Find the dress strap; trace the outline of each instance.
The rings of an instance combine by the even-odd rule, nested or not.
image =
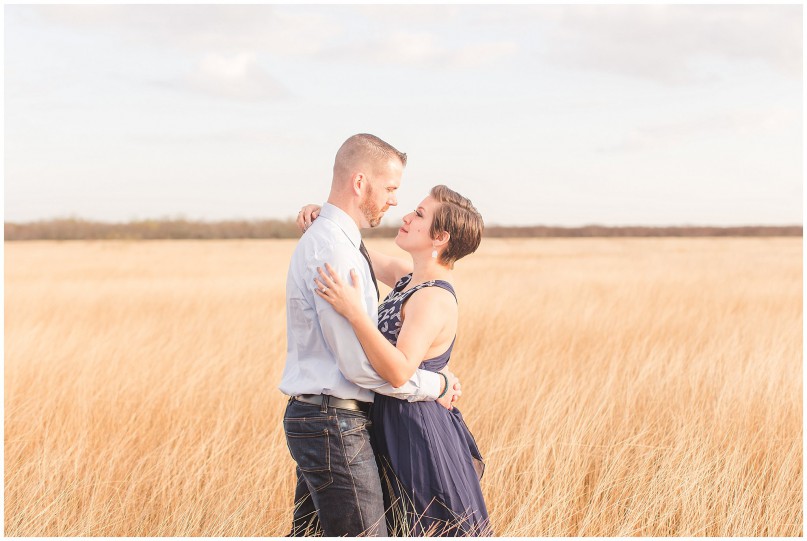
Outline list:
[[[412,277],[411,273],[401,279],[396,285],[395,290],[403,293],[404,297],[408,298],[411,294],[420,289],[433,286],[439,287],[448,291],[453,295],[456,302],[457,298],[456,293],[453,287],[449,282],[442,280],[433,280],[421,283],[405,291],[402,290],[408,285]]]
[[[457,302],[457,298],[456,293],[453,287],[449,282],[442,280],[436,280],[432,282],[428,282],[423,286],[426,286],[426,284],[442,288],[450,292],[454,297]]]

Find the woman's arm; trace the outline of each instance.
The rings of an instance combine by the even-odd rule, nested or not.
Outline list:
[[[453,313],[450,309],[453,297],[441,288],[424,288],[412,295],[407,302],[405,319],[398,338],[397,347],[392,345],[381,333],[362,307],[361,292],[358,275],[351,269],[352,285],[345,284],[327,263],[327,272],[319,268],[320,280],[315,280],[318,286],[317,294],[331,304],[336,311],[348,319],[358,338],[370,363],[380,376],[395,387],[402,385],[413,375],[446,324],[446,314]]]
[[[413,268],[411,260],[387,255],[377,251],[368,249],[374,273],[377,279],[391,288],[394,287],[400,278],[412,272]],[[321,208],[319,205],[309,204],[302,208],[297,217],[296,222],[301,231],[305,232],[310,225],[318,216]]]
[[[401,277],[413,272],[413,264],[411,259],[400,258],[388,255],[378,251],[368,249],[373,269],[377,279],[391,288],[396,284]]]

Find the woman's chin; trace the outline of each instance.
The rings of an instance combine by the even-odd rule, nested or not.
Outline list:
[[[395,244],[400,248],[409,253],[409,251],[406,246],[405,240],[404,239],[405,233],[401,233],[400,230],[394,240]]]
[[[395,239],[395,244],[400,248],[413,257],[412,253],[408,247],[407,246],[405,240],[401,239],[402,235],[400,232],[397,237]]]

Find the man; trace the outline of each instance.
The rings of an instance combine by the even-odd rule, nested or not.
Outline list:
[[[350,269],[356,269],[361,279],[367,312],[373,319],[377,318],[378,291],[359,229],[377,226],[388,208],[397,204],[396,196],[407,156],[373,135],[359,134],[351,137],[340,147],[335,159],[331,189],[327,202],[299,242],[292,257],[287,278],[287,360],[279,390],[290,396],[284,417],[284,428],[290,453],[297,464],[297,483],[292,535],[323,534],[327,536],[387,535],[381,484],[368,429],[368,411],[375,392],[411,401],[437,400],[447,409],[459,391],[454,376],[446,371],[445,375],[419,370],[401,387],[393,388],[372,369],[350,324],[314,293],[317,270],[327,262],[347,281]]]

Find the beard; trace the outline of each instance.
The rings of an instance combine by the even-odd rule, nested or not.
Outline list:
[[[375,202],[373,196],[373,190],[372,185],[368,183],[368,190],[364,198],[360,203],[359,207],[368,223],[371,228],[377,227],[380,223],[386,208],[382,210]]]

